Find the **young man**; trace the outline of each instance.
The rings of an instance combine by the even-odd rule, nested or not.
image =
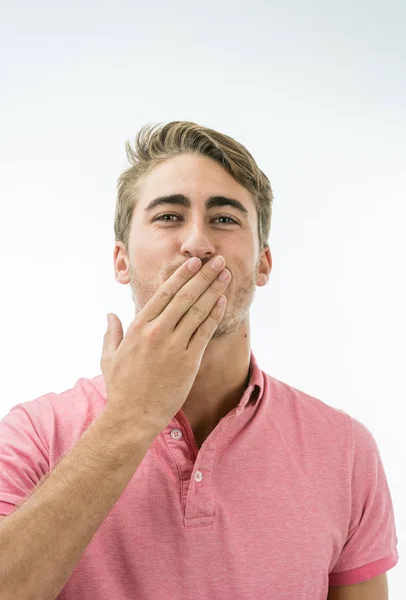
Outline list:
[[[86,600],[175,597],[203,599],[273,598],[279,600],[332,598],[336,600],[387,599],[386,572],[398,563],[396,530],[390,493],[376,442],[367,428],[347,414],[276,379],[260,369],[251,350],[249,311],[256,287],[266,285],[273,265],[269,242],[273,196],[270,182],[245,147],[226,135],[190,122],[173,122],[163,126],[142,128],[133,147],[126,145],[130,166],[119,178],[115,223],[114,269],[117,282],[131,285],[136,317],[189,259],[198,257],[204,278],[210,278],[212,260],[220,256],[230,275],[224,313],[206,347],[192,385],[179,411],[154,437],[127,473],[114,500],[106,501],[103,517],[76,511],[73,504],[47,533],[65,541],[51,572],[63,571],[64,575],[49,586],[61,600]],[[63,472],[73,478],[65,491],[82,489],[74,478],[86,455],[81,436],[103,412],[108,400],[104,375],[89,379],[83,378],[63,394],[50,394],[14,407],[0,423],[0,514],[8,515],[75,445],[81,448]],[[57,484],[63,485],[56,475],[48,478],[48,496],[39,489],[23,506],[27,513],[14,512],[13,533],[22,532],[24,523],[57,505]],[[89,435],[86,448],[100,457],[119,450],[105,427],[106,443],[99,447]],[[87,504],[105,499],[107,482],[100,474],[96,494],[85,476]],[[114,314],[104,342],[119,346],[123,336],[121,321]],[[148,367],[131,372],[133,394],[124,400],[138,402],[137,389],[149,374]],[[33,558],[27,554],[28,576],[35,591],[44,591],[34,578]],[[64,559],[75,546],[81,548],[70,561]],[[156,400],[155,387],[143,409]],[[87,539],[79,535],[90,519]],[[82,516],[74,532],[67,527]]]

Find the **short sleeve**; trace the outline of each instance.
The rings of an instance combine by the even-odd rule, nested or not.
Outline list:
[[[377,443],[368,428],[356,419],[351,416],[353,449],[352,456],[351,502],[351,514],[347,538],[340,555],[329,575],[329,585],[333,586],[354,584],[371,579],[384,573],[395,566],[399,559],[397,548],[398,541],[395,524],[393,505],[387,480]]]
[[[48,409],[39,400],[34,400],[15,405],[0,421],[0,515],[8,515],[35,489],[37,485],[49,473],[49,461],[48,430],[49,420]]]

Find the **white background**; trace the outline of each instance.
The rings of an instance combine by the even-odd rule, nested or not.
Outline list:
[[[270,242],[274,265],[267,287],[258,288],[251,308],[252,348],[262,370],[360,419],[372,432],[380,449],[394,504],[401,562],[388,573],[391,600],[403,599],[402,546],[406,534],[405,443],[405,295],[406,37],[406,4],[401,0],[318,2],[314,1],[184,2],[78,2],[3,2],[0,15],[1,73],[0,149],[1,379],[0,418],[15,404],[73,387],[78,378],[100,375],[100,358],[107,312],[116,312],[126,330],[135,313],[130,288],[114,281],[113,261],[116,179],[127,164],[123,144],[144,124],[188,119],[231,135],[249,149],[271,181],[275,196]]]

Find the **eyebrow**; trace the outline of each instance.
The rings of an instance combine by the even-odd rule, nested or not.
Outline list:
[[[214,207],[230,206],[242,213],[245,218],[248,218],[249,214],[247,210],[240,201],[220,195],[221,196],[210,196],[206,201],[205,205],[207,210],[208,210]],[[191,208],[191,202],[189,198],[182,194],[172,194],[174,195],[161,196],[156,198],[150,202],[144,210],[144,211],[149,212],[157,206],[162,204],[179,205],[187,208]]]

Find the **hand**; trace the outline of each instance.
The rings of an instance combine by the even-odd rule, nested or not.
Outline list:
[[[204,352],[225,312],[227,301],[220,307],[217,302],[228,286],[231,277],[227,268],[228,280],[220,281],[218,276],[225,264],[224,260],[218,271],[211,268],[215,258],[195,272],[188,269],[189,261],[183,264],[159,289],[132,321],[124,338],[121,320],[114,314],[110,312],[110,322],[104,337],[102,355],[100,363],[106,385],[107,397],[106,411],[156,436],[163,431],[185,402],[197,375]]]

